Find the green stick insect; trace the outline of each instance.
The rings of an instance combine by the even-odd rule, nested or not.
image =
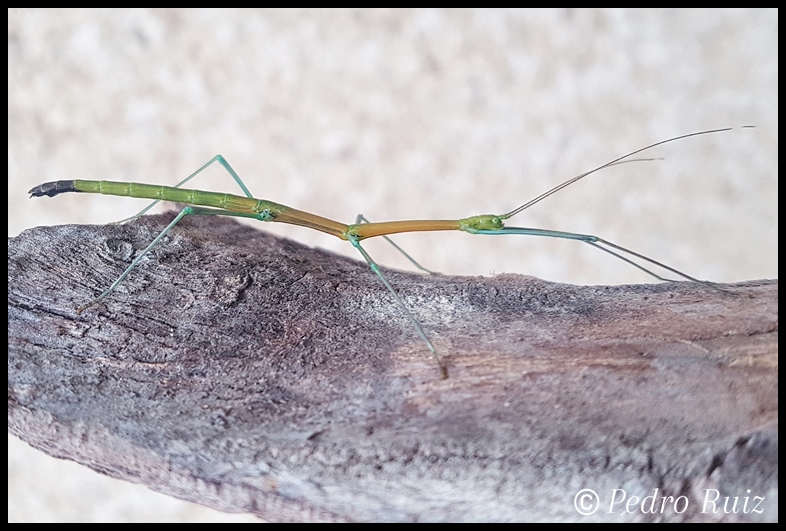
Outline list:
[[[580,241],[604,251],[661,281],[675,281],[657,274],[635,260],[660,268],[686,280],[713,287],[710,283],[699,280],[653,259],[593,235],[532,228],[504,226],[507,220],[581,179],[616,164],[633,161],[632,156],[660,145],[690,137],[726,131],[733,128],[723,128],[686,134],[648,145],[565,181],[531,200],[504,214],[483,214],[455,220],[408,220],[372,223],[359,214],[353,224],[346,224],[270,201],[261,199],[255,199],[235,171],[221,155],[217,155],[192,174],[173,187],[147,184],[86,180],[67,180],[44,183],[30,190],[31,197],[53,196],[68,192],[79,192],[152,199],[156,200],[136,215],[121,222],[137,219],[160,201],[183,203],[187,205],[135,259],[113,283],[92,301],[77,310],[81,312],[111,294],[153,247],[161,241],[184,216],[192,215],[240,217],[302,226],[323,232],[347,241],[358,250],[410,321],[436,361],[443,379],[448,377],[447,366],[423,329],[377,265],[360,243],[365,239],[382,236],[395,246],[387,236],[396,233],[457,230],[480,235],[524,235],[566,239]],[[243,191],[244,196],[180,188],[214,163],[218,163],[228,172]],[[396,246],[418,268],[430,272],[421,266]]]

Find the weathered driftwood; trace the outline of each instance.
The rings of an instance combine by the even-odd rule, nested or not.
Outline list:
[[[438,368],[406,318],[364,263],[308,248],[223,219],[188,219],[104,302],[78,315],[75,310],[109,284],[164,224],[159,215],[122,226],[66,226],[34,229],[8,241],[8,430],[51,455],[75,460],[103,473],[222,510],[251,512],[272,520],[777,520],[778,440],[777,280],[724,285],[725,293],[690,283],[583,287],[555,284],[513,274],[481,279],[386,272],[447,361],[451,378],[440,381]],[[585,518],[576,511],[574,496],[582,489],[593,489],[601,498],[600,510]],[[654,507],[609,505],[623,495],[656,496]],[[724,514],[724,498],[738,496],[736,514]]]

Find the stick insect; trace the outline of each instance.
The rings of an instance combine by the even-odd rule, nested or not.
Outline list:
[[[654,147],[690,137],[727,131],[733,128],[725,128],[695,132],[663,140],[633,151],[565,181],[505,214],[483,214],[455,220],[408,220],[381,222],[370,222],[360,214],[353,224],[345,224],[314,214],[262,199],[255,199],[232,167],[221,155],[217,155],[174,187],[149,184],[86,180],[66,180],[44,183],[30,190],[31,197],[53,196],[68,192],[94,193],[156,200],[136,215],[121,221],[126,222],[140,217],[160,201],[183,203],[187,205],[133,261],[113,283],[93,300],[77,310],[81,312],[109,296],[151,250],[187,215],[244,217],[267,222],[278,222],[306,227],[332,235],[348,242],[357,249],[412,324],[437,364],[443,379],[448,377],[447,365],[434,346],[422,327],[361,243],[365,239],[381,236],[390,242],[421,270],[430,273],[391,241],[387,235],[410,232],[457,230],[480,235],[526,235],[574,240],[586,243],[615,257],[661,281],[676,281],[657,274],[640,262],[659,268],[683,279],[718,289],[709,282],[699,280],[663,263],[593,235],[533,228],[504,226],[507,220],[581,179],[613,165],[647,159],[632,159],[631,157]],[[214,163],[221,165],[231,176],[243,192],[244,196],[180,188]]]

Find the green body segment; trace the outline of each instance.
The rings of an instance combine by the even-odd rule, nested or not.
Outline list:
[[[230,194],[157,185],[108,181],[74,180],[74,189],[79,192],[94,193],[109,195],[151,199],[184,203],[201,206],[214,207],[239,213],[256,214],[271,209],[276,210],[287,207],[270,202]]]
[[[268,221],[280,222],[312,228],[344,239],[348,226],[323,217],[288,207],[274,202],[224,193],[146,184],[108,181],[73,180],[73,191],[91,193],[168,201],[215,208],[227,211],[227,215],[234,215]]]

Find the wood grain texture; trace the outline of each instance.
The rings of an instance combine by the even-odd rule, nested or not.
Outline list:
[[[777,280],[724,285],[725,293],[688,283],[622,286],[570,286],[512,274],[489,278],[430,276],[385,272],[447,361],[451,377],[444,382],[426,348],[384,288],[365,264],[281,239],[225,219],[189,219],[178,226],[105,302],[78,315],[75,310],[109,284],[172,217],[167,213],[120,226],[37,227],[9,240],[8,431],[51,455],[75,460],[103,473],[147,485],[156,490],[228,511],[251,512],[269,520],[443,521],[576,520],[777,521],[778,449]],[[684,513],[609,510],[613,489],[624,489],[628,496],[684,496],[689,503]],[[707,488],[726,496],[763,496],[762,512],[701,512]],[[602,510],[585,517],[576,512],[573,496],[586,487],[600,493]]]

